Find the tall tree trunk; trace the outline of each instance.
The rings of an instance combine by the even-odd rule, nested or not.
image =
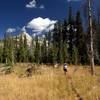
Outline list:
[[[95,75],[94,60],[94,55],[93,42],[93,36],[92,23],[92,11],[91,4],[91,0],[88,0],[88,5],[89,19],[89,26],[90,40],[90,51],[91,49],[90,54],[90,59],[91,67],[91,71],[92,75]]]

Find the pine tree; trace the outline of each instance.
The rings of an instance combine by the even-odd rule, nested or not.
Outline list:
[[[98,62],[100,65],[100,45],[99,47],[100,43],[100,8],[98,6],[97,13],[97,19],[98,17],[97,22],[97,38],[96,36],[97,40],[97,43],[98,55],[99,62]]]
[[[62,30],[63,40],[64,41],[68,42],[68,38],[67,27],[67,21],[65,19],[64,22],[62,26]]]
[[[24,46],[22,34],[19,39],[19,44],[18,55],[18,59],[19,61],[17,62],[21,62],[19,63],[24,62]]]
[[[35,48],[35,37],[33,37],[32,40],[31,49],[30,50],[29,57],[29,61],[33,63],[35,62],[35,56],[34,58]]]
[[[41,56],[41,51],[39,41],[37,36],[36,39],[36,44],[34,54],[35,58],[35,62],[38,64],[40,63],[41,59],[40,60]]]
[[[93,30],[93,36],[94,48],[94,61],[97,65],[98,64],[100,63],[99,61],[99,57],[98,46],[99,46],[98,43],[98,36],[99,38],[98,29],[98,25],[96,19],[97,18],[93,18],[93,24],[92,22]]]
[[[56,58],[58,63],[63,63],[63,24],[59,22],[58,24],[57,22],[53,31],[53,47],[54,45],[56,49],[57,57]]]
[[[59,49],[59,40],[60,40],[59,38],[60,38],[60,35],[59,35],[59,26],[58,26],[58,23],[56,23],[53,31],[53,40],[52,43],[53,43],[53,48],[54,50],[52,50],[52,54],[54,54],[53,56],[53,59],[55,59],[55,62],[54,63],[57,63],[58,62],[58,49]],[[56,53],[54,54],[54,52]],[[56,51],[56,52],[55,52]]]
[[[72,55],[74,51],[73,50],[75,43],[75,33],[74,29],[75,23],[74,19],[72,15],[72,8],[70,6],[69,11],[68,23],[67,27],[68,41],[69,46],[68,50],[69,54],[69,62],[72,63],[72,58],[73,60]]]
[[[52,44],[49,52],[49,58],[51,63],[53,64],[57,63],[57,58],[58,54],[57,56],[58,49],[55,44]]]
[[[42,63],[47,63],[47,49],[48,47],[47,46],[46,37],[44,37],[43,43],[41,47],[41,53],[42,59]]]
[[[76,47],[78,50],[78,63],[81,64],[79,63],[84,64],[86,64],[88,61],[87,49],[85,39],[86,41],[85,36],[85,35],[83,31],[82,21],[80,13],[80,11],[78,11],[76,15],[76,30],[77,28],[76,35]]]
[[[69,9],[68,22],[68,24],[73,24],[74,21],[72,13],[72,7],[70,5]]]
[[[15,59],[14,60],[16,64],[19,60],[18,57],[18,49],[19,51],[18,46],[18,37],[16,35],[14,42],[15,46],[14,44],[14,57]]]
[[[57,44],[57,40],[56,35],[58,38],[56,31],[57,33],[57,28],[56,30],[57,26],[56,28],[57,24],[56,23],[55,28],[53,31],[49,32],[51,31],[49,31],[47,39],[48,41],[48,49],[47,53],[48,57],[47,56],[48,60],[48,63],[55,64],[57,61],[57,51],[58,53]]]
[[[63,61],[64,63],[68,62],[68,43],[67,45],[66,40],[63,44]]]
[[[8,54],[9,58],[9,64],[13,65],[14,63],[14,41],[12,36],[10,36],[9,39],[9,56]]]
[[[22,36],[21,34],[19,41],[19,45],[18,56],[19,62],[28,62],[28,56],[29,58],[28,49],[26,36]]]
[[[72,56],[72,64],[77,65],[78,63],[77,64],[78,60],[78,51],[77,47],[74,46]]]
[[[2,57],[3,53],[3,48],[0,48],[0,63],[2,63],[3,59],[3,55]]]
[[[7,43],[8,43],[7,40],[7,33],[5,33],[4,36],[4,40],[3,53],[3,63],[6,63],[7,65],[7,50],[8,52]]]
[[[3,62],[7,64],[5,65],[13,65],[14,63],[14,47],[13,40],[12,36],[8,33],[5,33],[4,36],[4,41],[3,54]]]
[[[97,25],[97,44],[98,54],[99,62],[98,62],[100,65],[100,20],[99,23]]]
[[[62,25],[63,24],[59,23],[59,29],[58,27],[59,36],[58,49],[58,61],[59,63],[63,63],[63,35],[62,31],[63,33],[62,29]]]
[[[24,55],[24,60],[23,58],[24,62],[28,62],[29,55],[29,51],[27,41],[26,34],[24,37],[24,53],[23,51]]]

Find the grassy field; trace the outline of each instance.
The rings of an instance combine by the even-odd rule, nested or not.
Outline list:
[[[15,64],[14,72],[8,75],[0,75],[0,100],[78,100],[100,100],[100,67],[96,67],[96,69],[97,75],[94,77],[91,76],[88,69],[86,68],[79,67],[77,71],[75,73],[74,71],[74,67],[72,66],[69,67],[68,72],[65,76],[61,65],[59,68],[54,68],[51,66],[40,65],[40,67],[38,71],[31,76],[33,77],[20,77],[20,75],[23,75],[25,67],[24,69],[24,67],[28,65],[26,64],[17,64],[16,66]],[[78,96],[77,96],[77,92],[74,90],[77,90],[79,94],[79,96]],[[82,97],[82,99],[81,99],[78,97]],[[71,83],[72,81],[72,85]]]

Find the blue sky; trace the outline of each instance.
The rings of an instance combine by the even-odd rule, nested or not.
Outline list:
[[[55,24],[54,23],[58,20],[62,20],[66,18],[68,13],[68,7],[70,3],[66,0],[0,0],[0,37],[3,37],[3,33],[8,29],[15,28],[18,32],[18,28],[19,29],[23,27],[24,28],[30,25],[31,29],[32,30],[33,30],[32,28],[35,27],[36,22],[41,21],[42,25],[41,23],[42,26],[44,26],[43,22],[44,23],[48,25],[46,26],[45,24],[45,28],[46,27],[49,25]],[[73,10],[74,14],[78,9],[82,9],[81,3],[82,5],[83,0],[73,0],[71,3]],[[100,4],[100,0],[96,0],[94,1],[99,2],[95,4]],[[35,31],[37,31],[37,28],[35,28]],[[41,25],[38,25],[37,26],[41,27],[39,26]],[[48,22],[48,23],[46,22],[47,20]],[[45,29],[43,27],[41,28]],[[44,19],[47,18],[49,19]],[[31,22],[31,26],[30,24]],[[34,20],[35,19],[37,20]]]

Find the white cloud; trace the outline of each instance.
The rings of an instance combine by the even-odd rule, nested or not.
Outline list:
[[[33,0],[28,3],[30,4],[26,4],[26,8],[36,8],[36,2],[37,1]]]
[[[50,20],[49,18],[44,18],[44,19],[40,17],[36,18],[35,18],[28,23],[27,28],[28,28],[32,29],[34,33],[39,34],[41,34],[43,32],[47,32],[53,29],[54,29],[54,24],[58,21],[54,20]]]
[[[34,0],[30,1],[27,5],[26,3],[26,8],[37,8],[44,9],[45,8],[44,5],[40,5],[40,7],[37,7],[37,3],[36,0]]]
[[[45,8],[44,5],[40,5],[40,9],[44,9]]]
[[[16,31],[16,29],[14,28],[9,28],[5,31],[8,33],[12,33]]]

